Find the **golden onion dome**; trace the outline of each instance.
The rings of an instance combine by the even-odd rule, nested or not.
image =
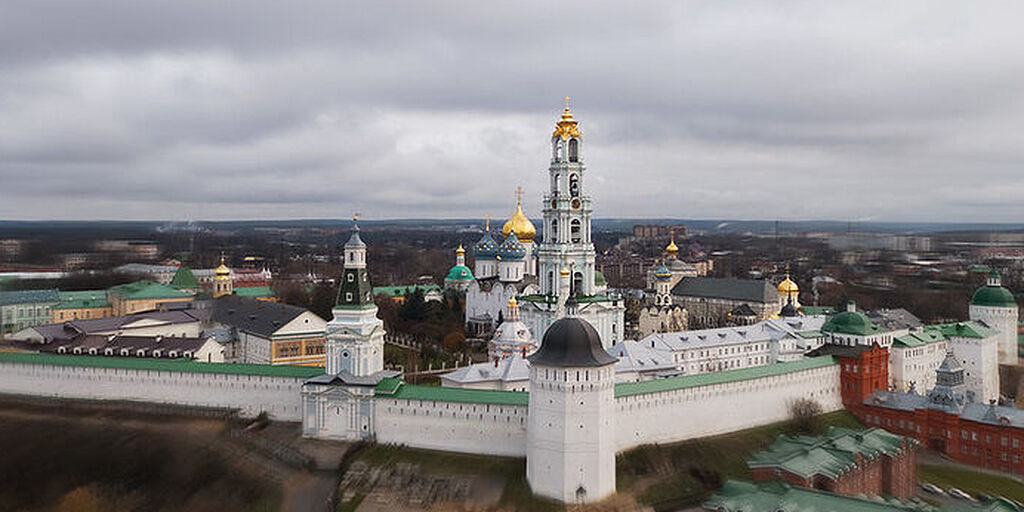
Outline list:
[[[226,266],[225,262],[225,258],[222,254],[220,264],[215,270],[215,276],[230,276],[231,270]]]
[[[522,242],[532,242],[536,234],[536,228],[523,212],[521,206],[521,202],[517,201],[517,210],[504,225],[502,229],[503,235],[507,237],[514,232],[517,238]]]
[[[456,250],[456,254],[460,256],[465,255],[465,250],[461,243]]]
[[[668,254],[673,255],[678,254],[679,250],[678,246],[674,243],[674,238],[673,238],[668,246],[666,246],[665,250]]]
[[[580,137],[581,133],[578,127],[578,123],[574,118],[570,110],[570,97],[565,98],[566,104],[560,120],[556,123],[556,127],[553,133],[553,137],[558,137],[563,140],[567,140],[571,137]]]
[[[787,296],[792,294],[796,294],[799,292],[799,288],[796,282],[791,279],[789,274],[787,272],[785,279],[781,282],[779,284],[777,289],[780,295],[784,295]]]

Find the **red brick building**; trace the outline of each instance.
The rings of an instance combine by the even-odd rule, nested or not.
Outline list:
[[[876,344],[870,345],[850,345],[827,344],[815,350],[809,356],[820,356],[829,355],[834,357],[840,366],[841,395],[844,406],[848,408],[860,405],[876,390],[885,390],[889,388],[889,350]]]
[[[755,454],[748,461],[755,481],[783,480],[789,484],[832,492],[837,494],[894,497],[903,500],[909,499],[915,494],[916,474],[916,455],[919,443],[912,438],[893,434],[878,428],[855,430],[833,427],[823,436],[780,436],[768,450]]]
[[[937,371],[937,385],[924,396],[914,392],[896,392],[878,388],[860,403],[847,403],[847,407],[867,426],[883,428],[892,432],[913,437],[922,444],[961,462],[1016,474],[1024,474],[1024,410],[991,404],[969,403],[964,386],[964,370],[955,357],[948,356]]]

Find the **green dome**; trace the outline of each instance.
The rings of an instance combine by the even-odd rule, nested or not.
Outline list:
[[[864,314],[858,311],[844,311],[829,318],[822,327],[820,331],[827,332],[863,336],[877,333],[881,330]]]
[[[473,280],[474,277],[470,269],[464,265],[456,265],[451,268],[444,281],[466,281]]]
[[[1017,303],[1012,293],[1006,287],[987,285],[978,289],[973,296],[970,305],[997,307],[1017,307]]]

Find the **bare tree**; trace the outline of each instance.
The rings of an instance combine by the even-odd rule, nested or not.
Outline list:
[[[820,433],[821,427],[818,416],[823,412],[821,405],[817,401],[807,398],[801,398],[793,401],[789,406],[790,426],[793,433],[814,435]]]

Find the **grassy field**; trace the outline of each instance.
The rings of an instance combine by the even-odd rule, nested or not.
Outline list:
[[[1018,501],[1024,502],[1024,483],[1008,477],[1003,477],[956,467],[926,464],[918,464],[918,481],[923,482],[929,482],[945,489],[955,487],[968,492],[975,492],[980,491],[992,495],[1000,495]]]
[[[632,492],[640,502],[653,506],[657,510],[672,510],[684,506],[698,504],[726,479],[750,479],[750,471],[745,462],[749,455],[770,445],[778,435],[791,431],[789,422],[782,422],[724,435],[697,439],[666,445],[645,445],[619,455],[617,462],[618,492]],[[820,429],[832,426],[860,428],[860,422],[845,410],[819,416]]]
[[[525,476],[525,460],[520,458],[468,455],[384,445],[367,445],[358,449],[357,453],[347,459],[346,465],[360,460],[371,466],[386,467],[402,462],[419,464],[421,470],[428,473],[485,475],[499,477],[505,480],[505,487],[499,506],[503,509],[544,512],[563,510],[556,503],[535,497],[530,493]],[[339,512],[354,508],[353,503],[338,507]]]
[[[224,441],[218,436],[219,428],[210,422],[161,418],[152,424],[122,413],[109,418],[100,413],[86,417],[62,417],[60,411],[47,410],[47,415],[41,416],[5,408],[0,410],[0,444],[3,462],[0,466],[0,510],[20,510],[37,512],[104,511],[249,511],[269,512],[279,509],[280,487],[241,470],[210,446]]]

